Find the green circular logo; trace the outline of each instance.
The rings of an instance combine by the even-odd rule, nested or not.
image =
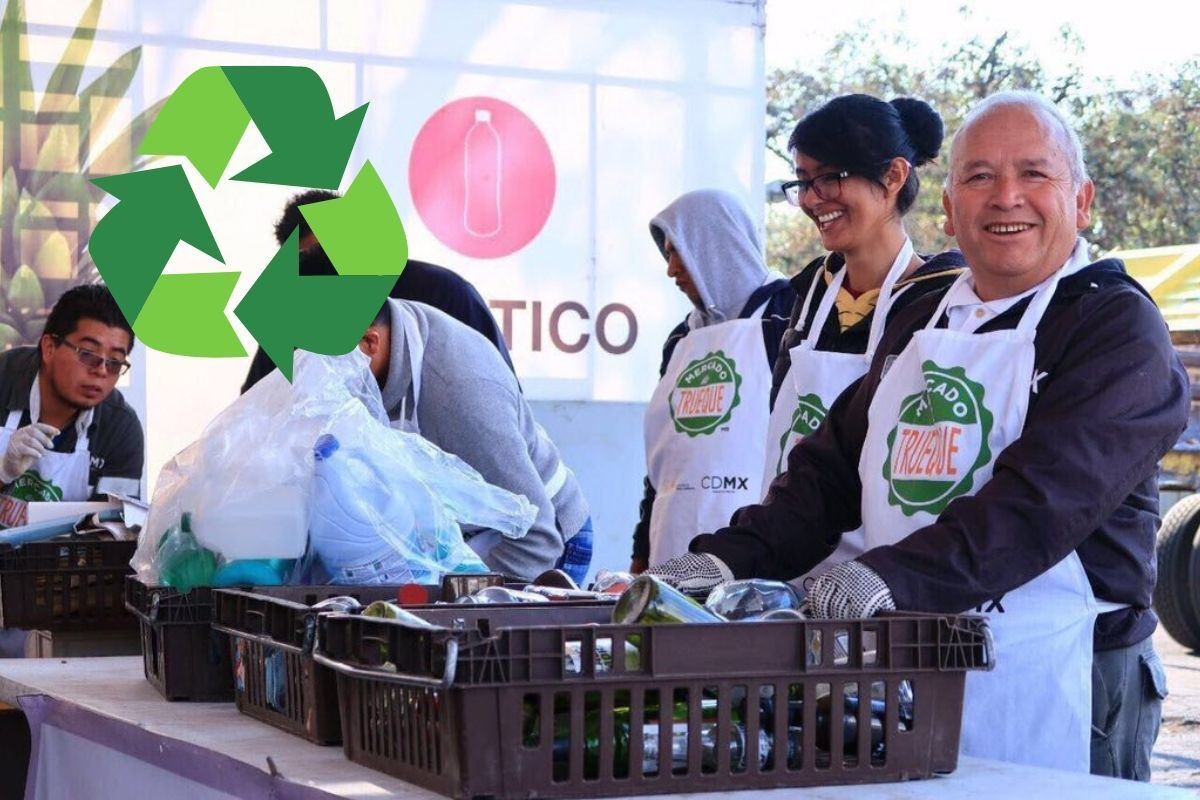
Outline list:
[[[690,362],[680,374],[675,386],[669,396],[669,408],[676,430],[691,437],[712,433],[731,419],[733,410],[740,402],[739,390],[742,380],[736,369],[735,362],[721,351],[707,354],[704,358]]]
[[[63,490],[52,482],[42,477],[36,469],[30,469],[18,477],[10,486],[6,494],[16,499],[31,502],[61,502],[63,498]]]
[[[984,404],[984,387],[969,379],[961,367],[943,368],[928,360],[922,366],[925,382],[924,390],[907,397],[901,403],[897,424],[887,436],[888,454],[883,466],[883,476],[889,486],[888,504],[899,506],[905,515],[910,516],[921,510],[937,516],[954,499],[972,490],[975,473],[992,460],[988,440],[993,424],[993,417]]]
[[[811,393],[798,397],[797,407],[793,413],[790,427],[779,440],[780,452],[775,474],[781,474],[785,469],[788,455],[800,440],[816,431],[824,420],[828,412],[820,397]]]

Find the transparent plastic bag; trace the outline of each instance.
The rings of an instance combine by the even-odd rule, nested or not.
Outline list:
[[[463,541],[460,525],[491,529],[513,539],[525,535],[537,512],[525,498],[490,485],[470,466],[418,436],[390,429],[378,387],[365,356],[356,349],[337,358],[297,352],[294,380],[290,385],[277,371],[269,375],[216,416],[197,441],[176,455],[161,473],[132,566],[149,583],[157,583],[156,549],[163,533],[189,511],[198,541],[227,561],[237,558],[272,559],[302,557],[292,580],[313,580],[314,552],[308,544],[314,520],[322,528],[355,524],[324,507],[315,515],[315,503],[337,498],[397,554],[412,577],[429,583],[453,571],[483,571],[482,563]],[[316,486],[314,446],[325,436],[336,441],[344,476],[330,470],[334,462],[323,465],[324,484]],[[298,516],[304,529],[298,543],[293,529]],[[383,582],[359,571],[360,583]],[[398,573],[394,557],[385,572]],[[324,582],[335,582],[337,576],[326,574]]]

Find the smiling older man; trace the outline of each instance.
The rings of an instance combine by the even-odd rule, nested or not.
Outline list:
[[[1090,263],[1079,232],[1088,225],[1094,189],[1086,174],[1078,138],[1054,105],[1031,93],[1009,93],[988,98],[970,113],[954,139],[944,200],[947,232],[956,236],[970,268],[942,297],[924,297],[893,319],[868,375],[839,398],[821,429],[797,446],[762,504],[739,510],[733,527],[693,540],[690,554],[650,569],[686,586],[700,587],[731,576],[792,579],[831,554],[842,532],[864,525],[867,552],[820,575],[808,594],[814,616],[855,618],[894,608],[934,612],[978,611],[988,616],[997,647],[996,670],[968,676],[961,749],[977,756],[1146,780],[1166,689],[1162,667],[1149,638],[1158,623],[1150,605],[1155,578],[1154,540],[1158,521],[1156,466],[1185,425],[1189,402],[1188,380],[1156,306],[1116,259]]]

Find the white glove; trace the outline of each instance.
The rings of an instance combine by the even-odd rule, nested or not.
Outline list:
[[[16,430],[11,437],[0,464],[0,483],[9,484],[26,471],[52,446],[52,440],[60,433],[59,429],[45,423],[35,423]]]
[[[890,589],[879,575],[872,569],[859,561],[851,560],[830,568],[816,579],[806,597],[806,606],[802,609],[808,617],[818,619],[859,619],[873,616],[881,611],[896,609]]]
[[[707,591],[734,578],[731,569],[722,561],[713,555],[688,553],[648,568],[644,573],[656,576],[675,588],[685,592],[694,592]]]

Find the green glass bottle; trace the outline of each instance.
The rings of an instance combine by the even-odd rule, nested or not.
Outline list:
[[[372,603],[362,610],[361,615],[398,621],[408,626],[420,628],[435,629],[439,627],[403,608],[393,601],[379,600]]]
[[[655,576],[643,574],[636,578],[620,596],[613,610],[613,623],[618,624],[663,624],[724,622],[723,618],[712,612]]]

